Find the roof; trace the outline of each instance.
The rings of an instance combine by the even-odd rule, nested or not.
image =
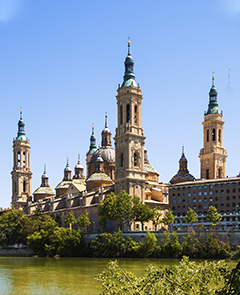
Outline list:
[[[158,173],[155,169],[155,167],[154,169],[151,165],[147,164],[144,164],[144,170],[145,172],[149,172]]]
[[[112,180],[107,174],[103,173],[95,173],[93,174],[89,177],[87,181],[107,181],[112,182]]]
[[[95,151],[91,159],[90,163],[94,163],[97,159],[99,155],[100,155],[104,162],[115,162],[115,149],[111,147],[107,146],[104,146]]]
[[[34,194],[44,194],[55,195],[54,191],[49,187],[40,187],[36,189],[33,193]]]
[[[148,188],[147,190],[146,188],[145,193],[151,193],[151,192]]]
[[[239,181],[240,183],[240,177],[238,176],[236,177],[228,177],[224,178],[210,179],[200,179],[192,181],[181,183],[174,184],[170,185],[170,189],[173,186],[178,186],[195,185],[201,185],[205,183],[209,183],[207,184],[213,183],[228,182],[235,181]]]
[[[72,183],[77,184],[87,185],[86,184],[85,179],[75,179],[71,181],[63,181],[59,183],[55,189],[64,188],[68,188]]]
[[[174,175],[170,181],[170,183],[173,181],[178,181],[176,180],[185,181],[194,181],[195,179],[195,177],[189,173],[176,173],[178,174]]]

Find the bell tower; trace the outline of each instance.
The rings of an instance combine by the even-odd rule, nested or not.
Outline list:
[[[24,129],[25,125],[22,118],[22,109],[20,112],[20,119],[18,123],[18,131],[16,139],[13,140],[13,168],[11,173],[12,175],[12,205],[17,209],[23,209],[27,204],[29,197],[31,197],[32,185],[32,173],[30,167],[30,142],[26,137]]]
[[[115,138],[115,193],[117,194],[122,190],[123,190],[132,195],[137,194],[143,202],[144,199],[145,191],[145,179],[146,173],[144,170],[144,148],[145,138],[141,122],[142,92],[139,86],[137,86],[133,69],[134,63],[130,51],[130,41],[128,41],[128,54],[125,60],[125,70],[124,79],[122,85],[118,88],[116,97],[117,101],[117,116],[118,118]]]
[[[222,119],[223,116],[221,111],[221,114],[218,107],[217,96],[218,92],[217,91],[214,84],[214,74],[212,77],[212,86],[209,93],[209,99],[208,110],[204,113],[203,132],[203,147],[200,151],[199,155],[201,168],[201,179],[208,179],[225,178],[225,164],[227,156],[226,150],[223,147],[223,128],[224,122]]]

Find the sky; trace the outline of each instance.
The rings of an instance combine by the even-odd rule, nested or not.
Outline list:
[[[223,143],[228,155],[226,166],[226,176],[235,176],[240,172],[239,138],[240,85],[240,0],[187,0],[117,1],[43,0],[39,1],[25,0],[0,0],[0,93],[2,125],[1,145],[2,165],[0,172],[1,182],[0,207],[10,207],[12,193],[11,172],[13,165],[12,143],[17,134],[17,125],[22,108],[26,135],[30,139],[31,149],[31,169],[33,173],[32,186],[33,191],[40,186],[44,165],[46,164],[51,188],[55,188],[62,179],[68,156],[72,172],[80,153],[81,163],[85,168],[85,156],[89,147],[92,124],[94,124],[98,147],[101,142],[101,132],[104,127],[104,116],[107,111],[109,127],[114,138],[117,119],[116,91],[119,83],[123,82],[124,62],[127,53],[127,43],[129,36],[131,41],[131,53],[135,62],[134,73],[143,93],[142,110],[142,124],[146,138],[146,146],[150,163],[160,174],[159,180],[167,183],[178,170],[182,147],[184,145],[190,173],[199,179],[200,169],[199,152],[203,145],[203,134],[202,123],[204,114],[207,110],[213,71],[218,92],[219,109],[223,111],[224,128]],[[226,91],[229,80],[228,76],[229,68],[232,93]]]

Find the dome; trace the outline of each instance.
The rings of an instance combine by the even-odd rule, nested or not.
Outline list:
[[[54,191],[49,187],[40,187],[36,189],[33,194],[42,194],[55,195]]]
[[[212,86],[209,93],[210,96],[217,96],[218,93],[215,87],[216,86]]]
[[[150,165],[148,164],[144,164],[144,171],[147,172],[157,173],[158,172],[154,169],[156,168],[154,168]]]
[[[99,155],[100,156],[104,162],[115,162],[115,149],[111,147],[107,146],[106,147],[102,147],[97,150],[93,155],[91,159],[90,163],[95,163],[97,159]]]
[[[103,133],[111,133],[110,129],[107,127],[105,127],[102,132]]]
[[[93,174],[88,178],[87,182],[90,181],[105,181],[112,182],[112,180],[109,176],[104,173],[95,173]]]
[[[193,181],[195,180],[195,177],[189,173],[176,173],[178,174],[174,175],[170,181],[170,183],[180,182]]]

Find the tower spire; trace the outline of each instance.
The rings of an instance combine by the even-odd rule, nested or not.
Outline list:
[[[134,64],[133,59],[131,55],[130,48],[130,40],[128,40],[128,54],[124,62],[125,66],[124,80],[122,84],[122,88],[124,86],[130,86],[137,87],[137,85],[135,80],[134,69],[133,71]]]
[[[105,115],[105,128],[108,128],[107,116],[107,112]]]
[[[24,141],[28,141],[27,140],[25,132],[25,127],[24,129],[25,125],[24,122],[22,118],[22,108],[20,111],[20,118],[18,124],[18,131],[16,140]]]
[[[217,90],[215,86],[215,82],[214,78],[215,78],[214,72],[213,71],[212,80],[212,86],[209,93],[209,101],[207,114],[220,114],[220,112],[218,108],[217,96],[218,94]]]

